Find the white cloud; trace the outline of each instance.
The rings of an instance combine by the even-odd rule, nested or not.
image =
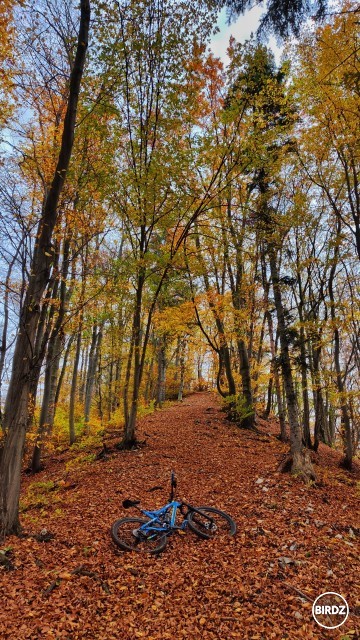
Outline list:
[[[229,61],[226,51],[229,45],[230,36],[233,36],[238,42],[242,42],[250,38],[251,34],[256,32],[263,9],[256,5],[254,8],[242,15],[234,22],[229,25],[226,22],[226,10],[222,10],[219,16],[217,25],[221,31],[212,37],[210,47],[213,53],[222,60],[226,66]],[[276,44],[275,39],[271,37],[267,45],[273,50],[277,63],[279,62],[282,51]]]

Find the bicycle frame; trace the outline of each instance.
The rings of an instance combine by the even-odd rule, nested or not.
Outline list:
[[[187,526],[187,513],[190,511],[197,513],[204,517],[212,523],[214,519],[200,511],[191,505],[184,502],[178,502],[175,498],[177,483],[174,471],[171,474],[171,484],[170,501],[164,506],[156,510],[146,510],[138,507],[139,501],[124,500],[123,505],[125,508],[134,507],[143,515],[150,519],[141,525],[137,531],[146,536],[153,532],[159,534],[159,532],[169,535],[176,530],[184,530]],[[179,508],[184,518],[180,525],[176,525],[176,521],[177,513]],[[188,509],[186,515],[182,510],[183,506]],[[165,516],[171,511],[170,518],[165,519]]]
[[[212,523],[214,519],[200,511],[194,507],[186,503],[174,500],[160,509],[151,511],[142,509],[138,509],[141,513],[151,519],[139,527],[139,531],[145,535],[149,535],[153,532],[159,533],[159,530],[169,536],[173,531],[180,530],[184,530],[187,526],[187,515],[184,516],[184,519],[180,525],[176,525],[177,511],[184,506],[189,510],[198,513]],[[171,512],[170,520],[167,521],[162,519],[170,510]]]
[[[158,532],[160,527],[167,535],[173,530],[183,530],[187,525],[186,518],[180,525],[176,525],[177,510],[181,508],[183,503],[174,500],[163,507],[159,509],[150,511],[148,510],[140,509],[141,513],[151,519],[139,527],[139,531],[149,534],[152,530]],[[170,520],[165,522],[162,518],[167,515],[168,512],[171,512]]]
[[[151,510],[140,507],[140,500],[125,499],[122,504],[124,509],[135,508],[138,513],[137,517],[121,518],[115,521],[111,528],[111,536],[116,545],[125,551],[146,550],[151,554],[159,554],[166,545],[168,537],[177,532],[181,533],[188,527],[201,538],[210,539],[215,535],[227,533],[233,536],[236,532],[236,524],[229,515],[214,507],[195,507],[188,503],[176,500],[176,488],[177,484],[174,472],[171,472],[171,489],[169,502],[160,508]],[[163,489],[160,485],[147,490],[151,491]],[[178,510],[182,517],[177,521]],[[220,516],[220,526],[217,520]]]

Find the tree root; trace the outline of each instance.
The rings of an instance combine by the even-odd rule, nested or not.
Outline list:
[[[128,440],[124,439],[115,445],[115,449],[121,451],[126,451],[137,450],[145,446],[146,444],[146,440],[144,441],[140,441],[135,438],[131,440]]]
[[[295,455],[289,453],[280,463],[277,470],[283,473],[290,473],[295,476],[301,478],[305,483],[309,483],[312,481],[316,481],[316,477],[311,460],[310,454],[306,449],[300,453]]]

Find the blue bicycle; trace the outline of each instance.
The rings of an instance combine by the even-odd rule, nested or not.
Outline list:
[[[116,545],[125,551],[147,552],[153,554],[158,554],[165,548],[169,536],[175,532],[184,530],[188,527],[203,539],[210,539],[216,536],[228,535],[233,536],[236,532],[236,524],[232,518],[224,512],[213,507],[195,507],[182,501],[175,500],[177,483],[174,472],[171,472],[171,489],[169,503],[159,509],[150,511],[139,508],[140,501],[127,499],[122,503],[125,510],[134,506],[144,517],[128,517],[119,519],[112,525],[111,536]],[[183,517],[182,521],[177,525],[177,518],[179,510]],[[163,487],[156,487],[152,490],[160,489]]]

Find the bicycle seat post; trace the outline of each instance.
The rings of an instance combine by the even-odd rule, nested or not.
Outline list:
[[[171,484],[170,501],[171,503],[174,499],[176,494],[177,480],[174,471],[172,471],[171,474]]]

